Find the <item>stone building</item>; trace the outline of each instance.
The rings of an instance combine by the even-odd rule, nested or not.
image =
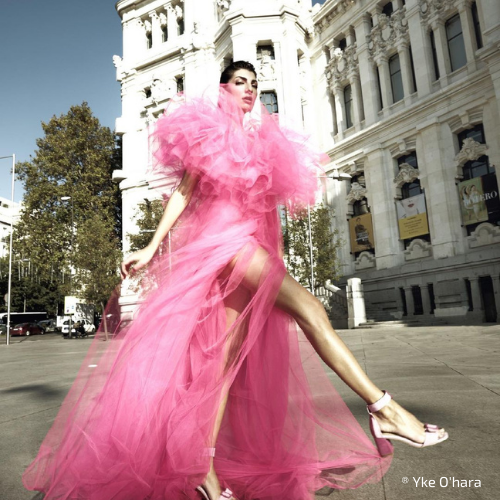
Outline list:
[[[341,251],[344,280],[358,276],[363,281],[368,318],[378,319],[443,317],[463,322],[496,321],[500,310],[500,209],[496,171],[500,156],[500,10],[499,0],[329,0],[313,6],[311,0],[119,0],[116,7],[123,23],[123,57],[113,58],[122,87],[123,112],[115,127],[123,137],[124,157],[123,171],[114,172],[124,199],[124,236],[133,231],[136,203],[154,196],[154,187],[169,180],[146,180],[145,172],[151,160],[147,131],[176,91],[196,92],[217,81],[220,69],[231,60],[247,59],[257,65],[261,99],[271,112],[279,112],[281,121],[304,127],[332,160],[326,168],[326,201],[336,209],[335,223],[346,241]]]

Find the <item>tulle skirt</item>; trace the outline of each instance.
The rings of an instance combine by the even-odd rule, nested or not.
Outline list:
[[[312,201],[316,182],[311,166],[320,161],[303,139],[288,140],[272,117],[263,115],[259,124],[245,128],[224,91],[216,104],[192,101],[158,122],[158,157],[165,167],[159,174],[181,176],[184,170],[200,178],[192,199],[175,234],[172,252],[160,254],[143,278],[140,288],[143,301],[131,322],[121,316],[119,292],[110,300],[100,327],[76,379],[36,457],[23,476],[26,488],[46,492],[46,500],[200,500],[195,490],[209,471],[210,459],[206,448],[216,447],[215,468],[221,483],[231,488],[239,500],[302,500],[313,497],[315,491],[325,486],[344,489],[379,480],[389,467],[390,457],[382,459],[329,381],[317,355],[299,332],[292,318],[274,306],[286,271],[280,256],[281,235],[276,206],[281,200]],[[212,438],[218,409],[227,393],[228,401],[217,441]]]
[[[22,477],[27,488],[46,492],[46,500],[154,500],[199,499],[195,490],[209,470],[208,447],[216,446],[215,468],[222,483],[228,485],[239,499],[294,500],[313,498],[314,491],[326,486],[343,489],[379,480],[389,466],[390,458],[382,458],[332,386],[312,346],[299,334],[292,318],[273,306],[286,271],[279,257],[255,238],[255,225],[250,222],[183,246],[171,255],[159,259],[148,296],[131,323],[125,324],[119,315],[119,296],[114,296],[78,375],[38,455]],[[217,443],[212,442],[212,434],[217,411],[227,390],[229,397]]]

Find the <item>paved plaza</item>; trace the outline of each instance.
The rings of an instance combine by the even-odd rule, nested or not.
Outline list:
[[[392,467],[380,483],[348,491],[320,491],[316,500],[368,499],[372,500],[421,499],[498,499],[500,494],[499,460],[500,440],[500,325],[491,326],[398,328],[392,327],[339,332],[369,375],[379,386],[390,391],[397,401],[425,421],[445,425],[450,435],[449,440],[440,446],[419,450],[397,443]],[[0,500],[30,500],[41,497],[22,489],[21,473],[33,458],[75,376],[91,340],[87,339],[63,340],[58,334],[13,339],[11,346],[0,345]],[[363,427],[368,430],[367,414],[363,403],[332,374],[331,379]]]

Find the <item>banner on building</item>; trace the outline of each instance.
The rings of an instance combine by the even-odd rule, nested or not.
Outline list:
[[[474,224],[488,220],[488,210],[486,205],[482,179],[481,177],[474,178],[464,181],[458,184],[460,202],[463,224],[465,225]]]
[[[429,233],[426,208],[425,196],[423,193],[419,195],[397,201],[396,205],[398,221],[400,237],[402,240],[424,235]]]
[[[490,220],[497,221],[500,210],[499,196],[496,175],[492,173],[464,181],[458,184],[459,195],[463,224],[468,225]]]
[[[367,250],[374,249],[374,239],[372,221],[372,214],[370,213],[352,217],[349,221],[350,236],[351,242],[351,250],[353,253]]]

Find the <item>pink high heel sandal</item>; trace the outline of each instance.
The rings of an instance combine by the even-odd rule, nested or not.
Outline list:
[[[221,494],[218,500],[229,500],[234,498],[232,491],[226,488]],[[196,491],[206,500],[212,500],[209,495],[204,486],[200,485],[200,486],[196,487]],[[212,457],[216,456],[215,455],[215,448],[207,448],[205,451],[205,455]]]
[[[379,424],[372,414],[377,412],[386,406],[392,398],[388,392],[384,391],[384,396],[373,404],[367,405],[367,410],[370,416],[369,422],[370,424],[370,429],[376,445],[381,456],[386,456],[393,453],[393,449],[390,440],[400,441],[417,448],[422,448],[438,444],[448,439],[448,432],[440,437],[438,432],[442,429],[432,424],[424,424],[425,434],[425,438],[422,444],[396,434],[382,432]]]

